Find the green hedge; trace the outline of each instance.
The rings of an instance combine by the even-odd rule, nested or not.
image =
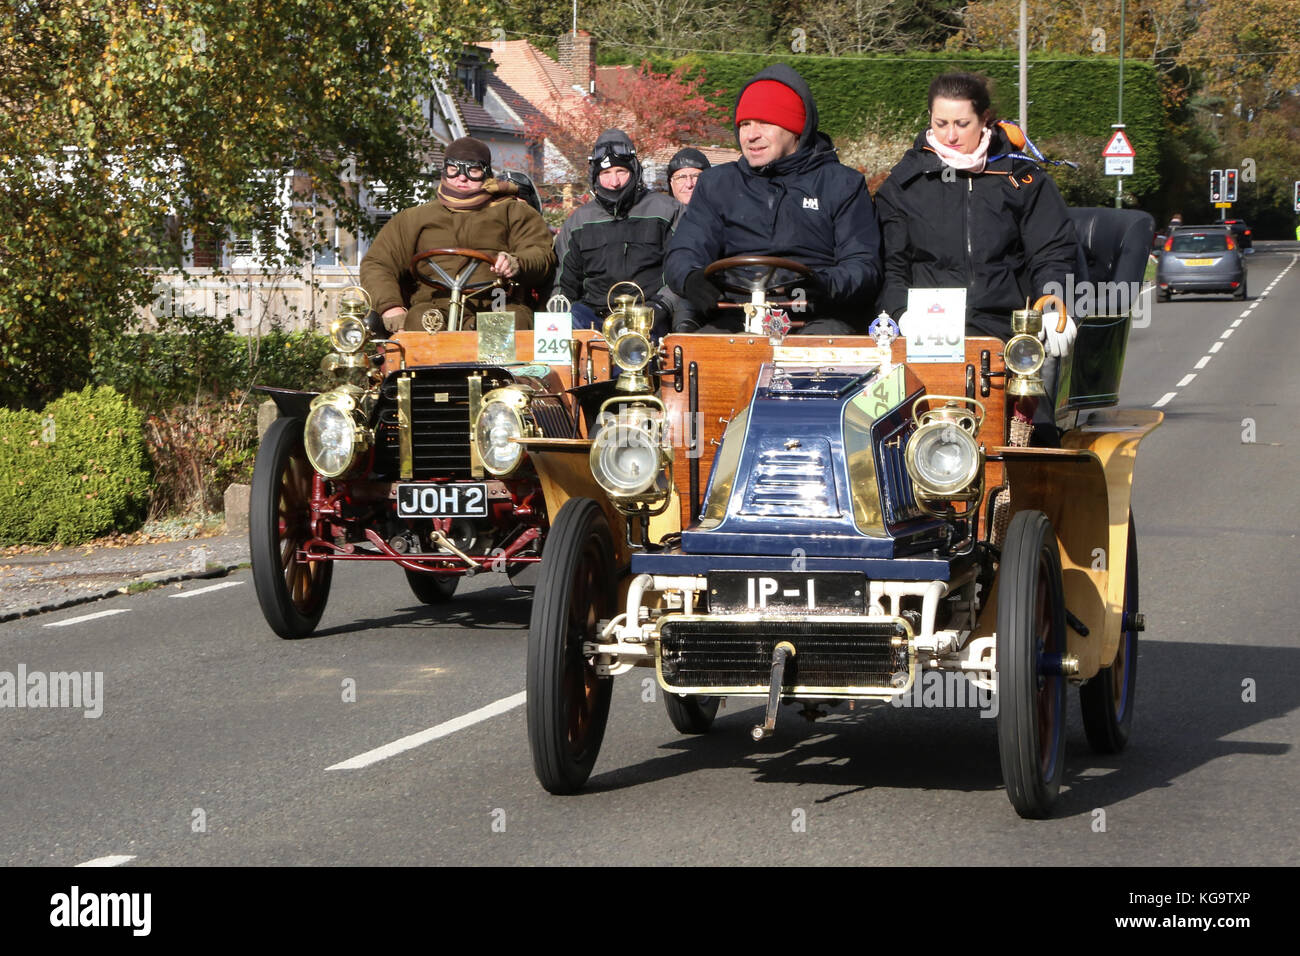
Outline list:
[[[939,73],[960,69],[981,74],[992,80],[995,114],[1014,120],[1018,114],[1018,60],[1014,55],[982,54],[970,56],[910,53],[906,60],[886,57],[771,57],[748,55],[702,54],[652,64],[661,72],[683,64],[689,76],[705,72],[704,90],[722,90],[713,99],[730,110],[741,87],[758,71],[779,61],[794,67],[808,81],[818,106],[822,129],[834,139],[857,137],[869,123],[915,134],[925,128],[928,83]],[[1029,58],[1030,103],[1028,121],[1031,138],[1038,144],[1071,134],[1108,138],[1117,113],[1118,60],[1102,57],[1068,62]],[[1125,189],[1140,196],[1154,192],[1159,186],[1158,168],[1165,118],[1156,71],[1149,62],[1126,60],[1124,74],[1124,120],[1137,154],[1134,176],[1125,180]],[[1061,156],[1076,161],[1089,157]]]
[[[131,529],[139,524],[151,489],[140,412],[110,387],[88,388],[66,394],[40,412],[0,410],[0,543],[77,543],[114,531]]]
[[[184,402],[217,398],[225,401],[233,393],[244,392],[255,384],[308,389],[322,384],[321,361],[331,350],[327,336],[309,332],[269,332],[257,338],[226,332],[214,321],[212,325],[198,326],[186,332],[124,334],[100,341],[93,357],[93,382],[117,389],[141,407],[156,409]]]

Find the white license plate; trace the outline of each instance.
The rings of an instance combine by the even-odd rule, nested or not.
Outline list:
[[[397,489],[397,513],[399,517],[409,518],[430,517],[486,517],[488,513],[487,485],[482,483],[459,483],[455,484],[398,484]]]

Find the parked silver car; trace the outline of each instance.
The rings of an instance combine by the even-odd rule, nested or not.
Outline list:
[[[1173,293],[1230,293],[1237,299],[1247,298],[1247,277],[1244,257],[1230,227],[1220,224],[1204,226],[1179,226],[1166,240],[1158,262],[1156,276],[1157,296],[1160,301],[1169,301]]]

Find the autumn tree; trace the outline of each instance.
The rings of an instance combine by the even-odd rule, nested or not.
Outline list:
[[[621,128],[630,136],[640,155],[646,156],[662,149],[689,144],[706,144],[731,138],[724,130],[729,118],[725,112],[710,102],[700,90],[705,78],[701,73],[688,81],[683,66],[668,74],[655,73],[646,62],[638,68],[626,70],[618,78],[608,81],[600,95],[584,97],[578,104],[551,103],[543,111],[545,115],[529,123],[528,136],[535,141],[547,140],[584,179],[587,157],[600,132],[610,128]]]
[[[278,232],[283,255],[292,259],[312,239],[310,231],[279,229],[286,172],[298,171],[297,183],[337,210],[344,227],[360,216],[350,178],[382,179],[396,198],[410,193],[430,140],[425,97],[462,45],[486,32],[492,9],[451,0],[247,0],[4,0],[0,28],[0,376],[0,404],[36,403],[85,378],[95,334],[117,333],[149,295],[148,264],[176,264],[184,238],[197,229]]]

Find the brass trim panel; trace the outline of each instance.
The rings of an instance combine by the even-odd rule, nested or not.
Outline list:
[[[486,474],[486,470],[478,449],[475,432],[483,404],[482,377],[479,372],[468,376],[468,395],[470,432],[468,436],[471,465],[471,475],[475,478],[483,478]]]
[[[403,480],[413,479],[413,431],[411,377],[407,375],[400,375],[397,381],[397,402],[399,445],[399,474]]]

